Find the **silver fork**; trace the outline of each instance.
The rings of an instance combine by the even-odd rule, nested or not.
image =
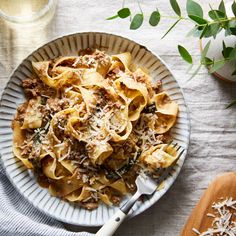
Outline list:
[[[178,151],[178,155],[175,162],[161,173],[160,172],[160,177],[156,180],[153,179],[149,176],[145,174],[139,174],[135,182],[137,187],[137,191],[110,219],[110,220],[105,223],[96,234],[98,236],[112,236],[117,229],[126,217],[133,206],[140,197],[140,196],[145,195],[150,195],[154,193],[163,180],[167,178],[173,168],[174,165],[183,153],[184,153],[185,149],[180,146],[176,144],[172,145]],[[170,145],[172,144],[171,143],[167,145],[166,145],[165,149]]]

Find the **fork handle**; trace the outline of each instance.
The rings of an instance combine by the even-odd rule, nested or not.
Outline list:
[[[112,236],[117,229],[124,220],[129,212],[130,210],[141,195],[139,194],[141,193],[136,192],[131,198],[131,199],[124,204],[108,221],[104,224],[96,234],[96,236]]]

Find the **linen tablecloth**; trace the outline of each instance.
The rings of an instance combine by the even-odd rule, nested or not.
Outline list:
[[[225,109],[226,105],[236,97],[236,84],[232,84],[221,81],[209,75],[206,69],[202,68],[194,78],[190,79],[191,75],[187,74],[187,65],[180,57],[177,50],[177,45],[182,44],[191,51],[197,61],[199,57],[199,44],[196,39],[185,37],[192,24],[188,22],[182,22],[162,41],[161,37],[167,28],[175,20],[171,19],[163,19],[158,27],[150,27],[146,22],[138,31],[129,31],[129,20],[106,21],[105,18],[115,14],[116,10],[121,9],[122,1],[99,0],[95,1],[77,0],[64,1],[59,0],[56,14],[50,25],[43,30],[34,29],[34,32],[18,31],[9,29],[0,20],[0,91],[4,88],[13,69],[33,50],[51,40],[67,34],[86,31],[100,31],[118,34],[136,41],[144,45],[164,59],[171,69],[183,90],[190,113],[191,121],[191,141],[188,155],[182,171],[171,189],[152,207],[140,215],[124,223],[117,232],[117,235],[136,236],[150,236],[154,235],[167,236],[174,236],[178,235],[192,209],[211,180],[221,173],[235,170],[236,162],[236,108]],[[94,232],[95,230],[79,228],[67,225],[65,229],[63,224],[45,216],[23,200],[10,184],[1,169],[0,190],[0,235],[57,235],[78,235],[71,231],[89,230]],[[158,6],[163,15],[172,16],[174,15],[167,0],[152,0],[146,1],[141,1],[143,10],[147,16]],[[216,0],[200,0],[206,10],[209,3],[215,5]],[[129,6],[138,11],[135,1],[126,1]],[[186,0],[179,0],[180,5],[184,8]],[[31,224],[22,224],[27,221]],[[6,218],[9,213],[10,217]]]

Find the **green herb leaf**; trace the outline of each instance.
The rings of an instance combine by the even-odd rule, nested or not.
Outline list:
[[[204,36],[206,38],[214,36],[212,37],[216,38],[216,36],[220,31],[221,30],[220,25],[219,23],[215,23],[215,24],[208,25],[208,27],[207,31]]]
[[[208,29],[208,25],[205,25],[201,33],[200,38],[201,39],[204,37]]]
[[[218,8],[218,10],[226,14],[225,5],[224,4],[224,0],[222,0],[220,3],[220,4]]]
[[[231,107],[235,105],[236,105],[236,100],[232,102],[226,107],[226,109]]]
[[[113,15],[115,16],[112,16],[106,19],[107,20],[111,20],[115,19],[119,17],[118,15]]]
[[[126,18],[130,16],[131,14],[131,12],[129,8],[124,8],[120,10],[117,12],[117,15],[121,18]]]
[[[214,61],[214,63],[210,69],[210,73],[213,73],[221,68],[225,65],[225,60],[220,60],[218,61]]]
[[[142,25],[144,17],[143,18],[143,14],[139,13],[140,14],[136,14],[133,18],[130,25],[130,29],[135,30],[137,29]]]
[[[236,4],[235,0],[233,0],[233,3],[231,7],[232,9],[233,14],[234,12],[234,16],[236,16]]]
[[[149,24],[152,26],[157,26],[160,21],[161,16],[159,10],[158,12],[158,8],[155,12],[154,10],[151,15],[149,20]]]
[[[214,62],[213,60],[207,57],[205,57],[204,59],[203,57],[202,63],[203,65],[208,66],[212,65]]]
[[[224,58],[229,58],[229,57],[231,53],[234,48],[232,47],[226,47],[224,40],[223,43],[223,47],[222,54]]]
[[[170,0],[170,2],[171,6],[175,13],[179,16],[181,16],[181,12],[178,2],[175,0]]]
[[[222,12],[217,10],[212,10],[208,12],[209,17],[213,20],[218,20],[219,22],[220,19],[224,19],[226,17],[225,13]]]
[[[208,42],[205,46],[201,54],[201,61],[204,60],[204,59],[206,56],[210,46],[211,42],[212,41],[208,41]]]
[[[204,19],[198,16],[194,15],[189,15],[190,20],[191,19],[200,25],[203,25],[208,23],[207,20]]]
[[[230,35],[236,35],[236,28],[235,27],[230,27],[229,29],[230,31]]]
[[[203,11],[200,5],[196,2],[192,0],[187,0],[187,5],[186,7],[188,15],[192,15],[197,16],[201,18],[203,18]]]
[[[193,60],[192,62],[192,58],[190,54],[183,46],[179,45],[178,46],[178,50],[182,58],[187,62],[191,64],[192,64]]]
[[[234,48],[233,48],[229,55],[229,59],[232,60],[236,60],[236,47]]]
[[[178,24],[181,19],[178,19],[167,31],[162,37],[161,39],[163,39],[174,27]]]
[[[190,30],[187,34],[186,37],[195,36],[197,37],[200,36],[199,33],[199,31],[196,26]]]

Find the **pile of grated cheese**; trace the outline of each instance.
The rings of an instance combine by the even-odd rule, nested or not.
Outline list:
[[[235,222],[236,216],[236,201],[235,199],[234,201],[232,197],[231,198],[227,198],[219,202],[215,203],[213,203],[212,207],[215,211],[215,214],[208,213],[207,216],[213,218],[212,227],[207,229],[207,231],[201,233],[195,228],[192,229],[197,235],[202,236],[236,236],[236,220]]]

